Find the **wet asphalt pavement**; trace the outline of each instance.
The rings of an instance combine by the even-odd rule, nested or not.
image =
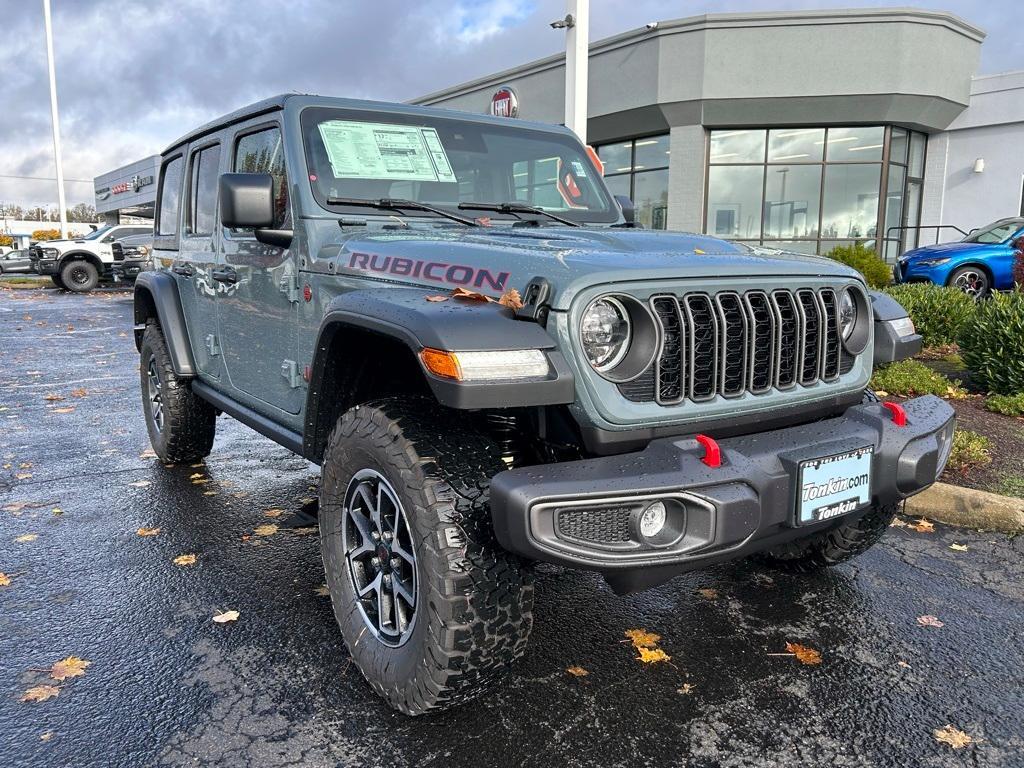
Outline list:
[[[526,656],[487,697],[445,714],[409,719],[386,708],[350,664],[321,587],[323,580],[315,527],[317,468],[223,416],[214,450],[205,465],[165,468],[151,457],[140,410],[129,292],[106,291],[83,297],[48,291],[2,290],[0,305],[0,568],[12,581],[0,590],[0,766],[178,766],[477,765],[572,766],[721,765],[1024,766],[1024,539],[939,527],[930,533],[895,527],[868,555],[828,573],[798,579],[741,562],[682,577],[653,591],[620,599],[595,576],[543,567],[539,574],[535,627]],[[622,634],[633,627],[658,633],[670,663],[642,665]],[[91,661],[84,675],[57,684],[44,670],[72,654]],[[822,664],[809,667],[782,653],[788,640],[821,650]],[[949,723],[975,740],[959,751],[935,740],[933,731]],[[59,686],[59,696],[35,704],[18,700],[25,690],[46,682]],[[211,617],[227,609],[240,611],[238,622],[216,625]],[[919,626],[918,615],[937,615],[944,627]],[[256,525],[278,524],[272,536],[254,535]],[[192,567],[172,563],[181,554],[198,555]],[[137,536],[139,527],[161,528],[157,536]],[[565,670],[578,665],[589,673],[578,678]]]

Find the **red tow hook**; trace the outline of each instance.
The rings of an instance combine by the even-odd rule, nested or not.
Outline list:
[[[704,448],[704,455],[701,460],[708,466],[712,468],[721,468],[721,451],[719,446],[714,439],[706,435],[699,434],[695,436],[696,441]]]
[[[905,409],[900,404],[889,402],[883,402],[882,405],[891,413],[893,423],[898,427],[905,427],[907,424],[907,417]]]

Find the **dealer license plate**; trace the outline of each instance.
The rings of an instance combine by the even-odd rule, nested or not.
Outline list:
[[[798,524],[807,524],[829,519],[855,511],[871,503],[871,469],[873,450],[871,446],[852,451],[827,457],[804,461],[799,464],[798,480],[797,519]]]

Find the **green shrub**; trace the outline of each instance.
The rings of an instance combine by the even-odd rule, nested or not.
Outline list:
[[[915,283],[890,286],[884,290],[903,306],[914,323],[916,329],[922,336],[926,347],[955,343],[960,330],[966,322],[973,318],[976,310],[976,301],[970,296],[956,288],[939,286],[931,283]]]
[[[994,294],[989,299],[979,302],[973,319],[963,325],[958,336],[958,341],[965,366],[974,376],[979,386],[997,394],[1012,395],[1024,391],[1024,292],[1015,291],[1010,293]]]
[[[867,248],[860,242],[856,242],[850,246],[837,246],[825,255],[855,269],[863,275],[868,285],[872,288],[878,289],[883,288],[890,283],[892,275],[891,267],[871,249]]]
[[[991,451],[991,441],[986,437],[972,431],[956,429],[954,433],[952,447],[947,466],[956,470],[963,470],[988,464],[992,462]]]
[[[988,397],[985,402],[985,406],[987,410],[997,413],[1010,416],[1024,416],[1024,392],[1013,395],[1007,395],[995,394]]]
[[[878,367],[873,376],[870,385],[874,390],[888,394],[906,397],[930,394],[942,397],[961,398],[967,393],[952,383],[947,377],[916,360],[905,360]]]

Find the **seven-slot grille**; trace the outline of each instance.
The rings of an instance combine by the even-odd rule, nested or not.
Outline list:
[[[649,304],[662,329],[662,345],[654,364],[638,378],[618,386],[622,394],[631,401],[675,405],[687,400],[699,403],[719,397],[737,397],[746,393],[757,394],[834,381],[852,368],[853,358],[842,350],[838,324],[839,297],[835,289],[828,287],[818,289],[723,291],[713,294],[698,292],[681,296],[655,295]]]

